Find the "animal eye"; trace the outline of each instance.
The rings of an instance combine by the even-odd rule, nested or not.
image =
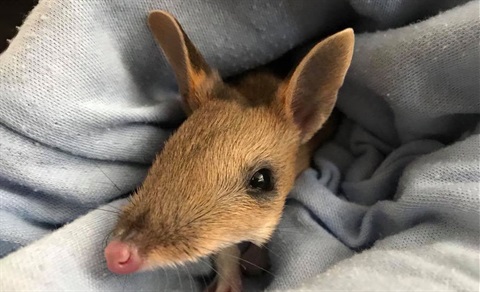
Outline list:
[[[265,192],[272,191],[274,187],[272,176],[272,172],[268,169],[266,167],[255,172],[251,178],[250,177],[249,186],[250,188],[255,191],[260,191]]]

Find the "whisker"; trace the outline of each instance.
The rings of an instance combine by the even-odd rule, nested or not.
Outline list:
[[[106,205],[106,207],[109,207],[120,212],[122,211],[122,209],[114,206],[112,205]]]
[[[206,276],[202,275],[201,276],[204,286],[204,288],[208,288],[206,287],[208,286],[206,281],[205,278],[205,277]]]
[[[191,281],[190,282],[191,291],[194,291],[193,284],[194,286],[195,281],[191,274],[189,269],[188,269],[187,265],[182,265],[186,271]]]
[[[174,268],[177,273],[177,275],[179,280],[180,288],[183,290],[182,282],[180,274],[178,267],[178,265],[175,265],[175,268]]]
[[[164,268],[161,269],[164,271],[166,281],[166,285],[164,286],[164,290],[165,292],[167,288],[169,283],[168,276],[168,274]]]
[[[270,253],[274,255],[279,258],[280,258],[280,256],[270,248],[266,246],[268,245],[266,244],[263,245],[259,247],[262,248],[264,248]]]
[[[252,265],[266,272],[274,277],[276,277],[276,275],[275,275],[271,272],[263,268],[262,267],[255,264],[254,263],[239,257],[228,254],[222,254],[236,259],[240,261],[242,261]]]
[[[102,173],[115,187],[116,189],[122,193],[124,192],[115,184],[111,178],[107,175],[106,174],[98,165],[95,161],[94,163],[95,165]]]
[[[278,229],[278,232],[281,233],[298,234],[310,234],[312,233],[305,230],[286,229]]]
[[[258,268],[274,277],[276,277],[276,275],[262,267],[257,265],[256,264],[252,262],[247,260],[240,257],[235,256],[228,254],[224,253],[226,254],[222,254],[236,259],[239,260],[239,264],[245,269],[247,269],[241,264],[241,260],[242,261],[251,265]],[[265,246],[261,246],[267,249],[267,251],[268,251],[272,252],[275,256],[279,257],[278,254],[275,253],[270,249]],[[222,240],[209,237],[211,239],[222,241]],[[212,250],[212,253],[216,254],[219,252],[214,253]],[[229,241],[225,241],[223,242],[227,242]],[[219,253],[221,251],[220,249]],[[199,259],[200,261],[200,258]],[[218,275],[218,272],[217,273]]]
[[[97,209],[91,209],[94,210],[99,210],[101,211],[113,213],[118,215],[119,213],[120,215],[120,211],[112,210],[108,210],[100,208],[95,208]]]
[[[103,248],[105,249],[107,245],[109,240],[111,237],[113,233],[113,230],[111,230],[105,237],[103,241]]]
[[[197,258],[199,259],[197,260],[203,263],[204,263],[217,274],[218,274],[218,273],[209,262],[208,260],[205,260],[201,258]]]
[[[225,279],[218,271],[218,270],[215,269],[210,263],[206,262],[199,258],[199,260],[200,260],[205,263],[215,272],[218,277],[222,279],[226,282],[231,286],[232,286],[230,282]],[[218,283],[217,284],[218,286]]]
[[[204,284],[204,288],[207,288],[208,287],[207,283],[205,279],[205,276],[202,274],[201,276]],[[198,253],[198,249],[194,248],[192,249],[196,250]],[[197,259],[201,261],[201,258],[199,258]]]
[[[261,246],[257,246],[260,248],[264,248],[272,255],[278,257],[276,258],[281,258],[281,256],[277,253],[272,250],[272,249],[267,246],[268,243]],[[217,238],[211,237],[209,236],[208,238],[206,237],[200,237],[201,239],[211,239],[226,243],[232,243],[229,241]],[[217,251],[211,250],[212,254],[217,254],[220,250]],[[253,244],[252,242],[251,244]]]

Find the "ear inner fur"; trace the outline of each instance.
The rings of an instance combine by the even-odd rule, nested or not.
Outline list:
[[[157,42],[160,46],[173,70],[183,99],[187,107],[186,111],[190,113],[207,101],[211,95],[207,94],[217,82],[221,82],[217,72],[211,69],[203,57],[193,44],[177,20],[169,13],[162,11],[152,11],[149,15],[148,20],[149,26]]]
[[[314,47],[301,62],[290,77],[288,82],[284,83],[279,90],[279,99],[282,104],[284,111],[297,125],[301,131],[302,143],[306,143],[322,126],[330,115],[336,102],[338,91],[342,85],[353,55],[354,37],[352,29],[346,29],[338,33],[325,39]]]

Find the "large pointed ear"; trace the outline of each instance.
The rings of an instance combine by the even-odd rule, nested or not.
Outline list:
[[[295,123],[301,131],[301,143],[305,143],[309,141],[316,132],[321,128],[332,112],[336,101],[338,92],[344,81],[345,76],[350,65],[353,53],[354,45],[354,33],[352,29],[346,29],[327,38],[316,45],[304,58],[293,72],[288,81],[284,83],[279,92],[282,109]]]
[[[203,103],[207,102],[210,96],[208,92],[214,85],[215,82],[222,82],[217,72],[211,69],[203,57],[192,43],[179,23],[172,15],[164,11],[157,10],[149,13],[148,22],[151,31],[156,41],[163,51],[174,72],[180,92],[186,106],[187,111],[191,112],[200,107]]]

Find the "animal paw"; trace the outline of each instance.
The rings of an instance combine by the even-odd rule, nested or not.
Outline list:
[[[208,292],[241,292],[242,288],[242,275],[239,264],[240,252],[239,248],[235,245],[220,251],[216,256],[215,264],[217,268],[217,275],[214,281],[207,289]]]
[[[222,279],[217,276],[213,282],[203,291],[206,292],[241,292],[242,290],[242,281],[240,273],[237,275],[233,276],[233,275],[228,278],[230,279]]]

